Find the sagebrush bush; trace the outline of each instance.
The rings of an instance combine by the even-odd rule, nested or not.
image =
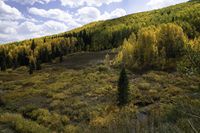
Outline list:
[[[7,124],[11,124],[11,125],[14,129],[16,131],[20,133],[49,133],[49,129],[33,121],[27,120],[20,115],[18,114],[4,113],[6,114],[1,114],[0,117],[0,122],[3,123]]]
[[[42,109],[37,109],[39,110],[34,110],[30,115],[31,118],[35,120],[40,124],[46,126],[44,127],[48,127],[53,130],[62,130],[63,127],[69,123],[69,118],[67,116],[63,115],[62,116],[56,113],[52,113],[48,111],[50,110]]]

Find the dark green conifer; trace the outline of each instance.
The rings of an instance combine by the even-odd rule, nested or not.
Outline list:
[[[1,60],[0,64],[1,68],[1,71],[6,71],[7,66],[6,68],[6,62],[5,57],[1,57],[3,58],[0,58]]]
[[[42,69],[41,66],[41,61],[39,60],[37,60],[36,65],[36,70],[41,70]]]
[[[34,73],[33,72],[35,69],[35,63],[33,59],[32,58],[29,62],[29,73],[30,75]]]
[[[35,41],[33,40],[31,45],[31,49],[33,52],[33,54],[36,47]]]
[[[5,102],[1,95],[0,96],[0,107],[4,106],[5,104]]]
[[[118,105],[121,106],[126,105],[128,102],[128,98],[129,84],[128,79],[125,68],[123,67],[121,71],[118,83],[118,97],[117,102],[118,100]]]

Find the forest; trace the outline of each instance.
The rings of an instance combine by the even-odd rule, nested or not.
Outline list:
[[[140,133],[146,132],[187,133],[196,133],[200,132],[200,45],[200,0],[193,0],[188,2],[156,10],[138,13],[110,20],[93,22],[82,27],[59,34],[0,45],[0,132],[5,133],[74,133],[84,132],[127,133],[131,132]]]

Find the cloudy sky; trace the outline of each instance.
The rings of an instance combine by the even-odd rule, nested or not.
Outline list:
[[[167,6],[179,3],[189,1],[187,0],[0,0],[0,44],[15,41],[21,40],[53,34],[63,32],[83,25],[90,22],[95,21],[115,18],[118,17],[133,13],[155,9],[161,8]]]

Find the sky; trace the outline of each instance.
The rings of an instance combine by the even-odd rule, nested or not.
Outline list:
[[[189,0],[0,0],[0,44],[5,43],[27,39],[49,35],[55,34],[67,31],[72,29],[94,21],[105,20],[119,17],[134,13],[157,9],[168,6],[188,1]]]

